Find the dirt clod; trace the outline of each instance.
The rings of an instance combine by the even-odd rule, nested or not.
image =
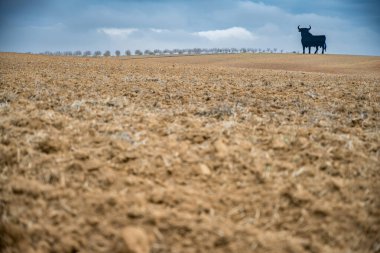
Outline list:
[[[151,244],[148,236],[144,230],[138,227],[134,227],[130,226],[123,229],[121,235],[123,242],[123,246],[119,249],[118,253],[148,253],[150,252]]]

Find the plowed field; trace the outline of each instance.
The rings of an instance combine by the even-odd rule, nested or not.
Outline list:
[[[0,58],[0,252],[127,252],[131,253],[198,252],[316,253],[380,252],[380,57],[365,57],[322,55],[266,55],[254,54],[223,56],[197,56],[131,59],[123,58],[75,58],[1,53]]]

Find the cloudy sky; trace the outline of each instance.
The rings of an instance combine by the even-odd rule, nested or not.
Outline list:
[[[243,0],[161,0],[18,0],[0,0],[0,51],[32,52],[76,50],[130,50],[190,48],[198,47],[202,48],[225,47],[275,48],[286,51],[302,51],[297,25],[312,26],[311,33],[316,35],[323,34],[327,35],[327,53],[347,54],[380,55],[380,0],[269,0],[265,1]]]

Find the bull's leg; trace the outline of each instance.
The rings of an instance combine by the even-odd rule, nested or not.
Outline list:
[[[303,46],[303,54],[305,54],[305,46]]]
[[[324,54],[324,50],[325,52],[324,47],[324,46],[322,46],[322,54]]]
[[[308,50],[309,48],[309,55],[311,52],[311,47],[309,45]]]
[[[314,54],[317,54],[319,47],[317,45],[316,50]]]

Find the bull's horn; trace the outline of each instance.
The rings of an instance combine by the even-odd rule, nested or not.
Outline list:
[[[312,29],[311,28],[310,24],[309,26],[309,29],[308,30]]]
[[[300,29],[300,25],[299,24],[298,29]]]

